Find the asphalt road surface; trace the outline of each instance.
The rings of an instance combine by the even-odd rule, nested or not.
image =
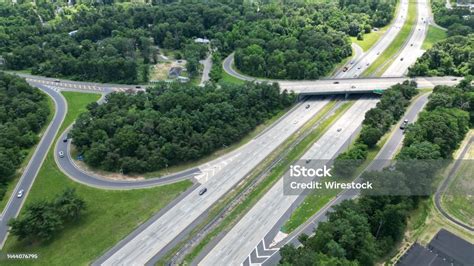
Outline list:
[[[389,67],[382,76],[385,77],[399,76],[401,74],[405,74],[410,66],[416,62],[417,58],[421,56],[425,52],[422,50],[422,46],[430,24],[431,24],[429,2],[426,0],[417,0],[417,24],[413,27],[414,31],[410,35],[409,39],[404,47],[393,63]]]
[[[275,225],[298,197],[294,196],[284,195],[283,190],[283,179],[280,179],[225,236],[198,265],[240,265],[249,255],[252,251],[265,236],[270,229]],[[311,159],[326,160],[330,160],[340,151],[347,146],[348,142],[360,127],[366,111],[370,110],[378,101],[377,97],[359,100],[337,120],[319,140],[302,156],[301,160]]]
[[[62,122],[65,116],[67,107],[65,99],[59,93],[40,84],[35,84],[35,86],[39,88],[50,96],[54,100],[56,111],[53,118],[36,148],[33,155],[15,188],[0,218],[0,249],[4,244],[8,235],[8,221],[13,218],[17,217],[26,199],[34,181],[43,162]],[[19,190],[24,190],[23,196],[18,199],[17,194]]]

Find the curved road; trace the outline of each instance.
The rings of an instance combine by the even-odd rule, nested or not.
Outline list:
[[[464,148],[458,159],[456,161],[453,167],[450,171],[446,179],[442,183],[438,189],[436,193],[434,198],[436,207],[445,218],[459,226],[472,232],[474,232],[474,227],[464,223],[457,219],[451,216],[447,211],[443,209],[441,202],[442,196],[446,190],[451,180],[454,176],[459,168],[465,155],[471,146],[474,142],[474,136],[472,136],[467,144]]]
[[[55,138],[65,116],[65,112],[60,112],[57,110],[66,110],[67,106],[63,96],[51,89],[40,84],[36,84],[34,85],[46,93],[53,99],[55,106],[55,113],[53,118],[43,135],[32,156],[26,168],[16,186],[9,200],[2,213],[0,220],[0,248],[2,248],[8,235],[8,221],[13,218],[17,217],[25,201],[41,166]],[[24,189],[23,196],[19,198],[16,196],[19,190]]]

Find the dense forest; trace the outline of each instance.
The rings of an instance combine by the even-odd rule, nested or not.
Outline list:
[[[328,220],[319,224],[314,236],[309,237],[304,235],[299,239],[303,246],[297,247],[288,244],[279,251],[282,257],[280,264],[285,265],[312,265],[316,258],[323,265],[373,265],[391,252],[402,239],[410,212],[417,208],[421,199],[426,198],[426,195],[416,194],[419,186],[410,186],[413,160],[428,159],[449,159],[464,137],[470,126],[474,126],[474,88],[471,84],[471,79],[467,78],[456,87],[437,86],[430,97],[427,109],[420,114],[419,120],[408,128],[403,146],[398,156],[399,160],[395,169],[386,169],[382,172],[365,172],[362,178],[366,180],[381,180],[385,181],[389,178],[399,181],[406,182],[403,193],[410,193],[411,197],[404,194],[386,195],[374,197],[365,192],[356,200],[348,200],[337,206],[328,215]],[[443,165],[434,163],[429,168],[425,167],[422,173],[430,185],[436,176],[436,171]],[[405,164],[407,160],[411,163]]]
[[[448,29],[448,36],[462,35],[465,36],[471,33],[474,33],[474,17],[468,8],[461,7],[457,7],[454,4],[452,9],[447,9],[445,6],[447,1],[443,0],[432,0],[431,3],[434,18],[437,24],[444,27]]]
[[[383,26],[389,23],[393,15],[395,1],[374,1],[370,2],[354,0],[350,1],[342,0],[337,2],[297,5],[284,5],[279,8],[272,6],[264,7],[259,10],[257,19],[240,23],[233,27],[231,32],[224,33],[224,39],[219,34],[218,40],[228,40],[230,36],[243,36],[236,40],[234,46],[226,44],[236,50],[235,55],[235,64],[238,69],[249,75],[282,79],[316,79],[329,73],[343,59],[350,56],[352,52],[348,36],[356,36],[371,32],[373,27]]]
[[[200,59],[205,56],[208,47],[194,44],[193,39],[197,37],[212,38],[212,45],[224,56],[236,50],[236,64],[242,71],[256,75],[286,78],[316,78],[325,74],[337,63],[352,53],[347,35],[355,36],[369,31],[373,28],[387,24],[393,16],[395,1],[382,1],[342,0],[336,3],[305,4],[300,1],[288,1],[283,5],[279,3],[253,4],[244,4],[237,1],[165,1],[156,1],[155,5],[133,4],[78,4],[74,6],[42,1],[35,5],[28,3],[13,5],[0,2],[0,53],[8,69],[16,70],[29,69],[33,74],[105,82],[135,83],[148,81],[149,65],[157,62],[160,49],[179,51],[177,55],[186,57],[188,63],[187,67],[191,75],[198,73]]]
[[[92,166],[112,171],[120,171],[124,173],[153,171],[187,161],[198,159],[220,148],[233,143],[280,110],[291,105],[295,99],[293,94],[281,93],[278,85],[247,83],[243,85],[224,84],[221,86],[209,85],[201,87],[176,83],[161,83],[143,93],[128,95],[124,93],[114,93],[107,96],[105,104],[99,105],[95,103],[88,106],[88,111],[78,118],[70,134],[79,152],[84,154],[85,162]]]
[[[15,173],[24,159],[27,155],[27,149],[30,148],[38,142],[38,134],[45,124],[50,112],[46,96],[36,89],[28,85],[23,79],[0,72],[0,199],[3,198],[5,186],[8,181]]]
[[[467,36],[453,36],[434,44],[434,46],[422,55],[413,66],[409,68],[409,76],[438,76],[453,75],[457,76],[474,75],[474,58],[473,54],[474,48],[474,33]]]

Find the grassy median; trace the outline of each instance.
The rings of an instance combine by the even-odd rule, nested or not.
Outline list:
[[[88,265],[128,234],[193,184],[189,181],[185,181],[173,184],[149,189],[122,191],[109,191],[97,189],[82,185],[71,180],[62,173],[56,165],[53,156],[53,149],[50,149],[46,159],[27,198],[25,206],[39,200],[51,199],[68,187],[75,188],[78,195],[86,201],[87,209],[82,218],[73,224],[69,224],[56,235],[49,242],[32,244],[18,241],[14,236],[8,238],[3,251],[10,253],[36,253],[40,257],[36,260],[8,261],[8,265],[27,265],[31,264],[38,265]],[[72,92],[65,92],[64,95],[67,99],[69,108],[63,128],[73,121],[84,109],[86,105],[99,99],[100,95]]]
[[[406,20],[400,31],[392,42],[382,54],[363,72],[362,76],[366,77],[369,76],[378,76],[382,75],[385,70],[389,67],[395,58],[397,54],[409,38],[412,31],[416,24],[417,10],[417,5],[415,0],[409,0],[408,12]]]

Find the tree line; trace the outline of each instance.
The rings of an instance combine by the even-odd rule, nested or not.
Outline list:
[[[296,96],[285,91],[281,93],[278,84],[267,84],[247,83],[243,85],[224,84],[220,86],[209,84],[204,87],[174,83],[159,83],[155,87],[147,89],[146,93],[131,95],[124,93],[115,93],[107,95],[105,104],[92,103],[87,107],[88,111],[79,116],[70,134],[79,152],[83,154],[85,162],[92,166],[111,171],[133,172],[137,173],[153,171],[181,163],[198,159],[220,148],[230,145],[244,136],[259,124],[293,103]]]
[[[243,71],[250,74],[281,78],[316,78],[325,74],[337,63],[351,54],[350,43],[346,36],[353,36],[370,31],[372,27],[386,25],[393,16],[395,1],[382,1],[342,0],[336,3],[305,4],[300,1],[288,1],[283,5],[271,1],[260,5],[235,1],[207,1],[203,2],[187,1],[154,1],[152,5],[134,5],[106,4],[98,2],[83,3],[70,7],[60,2],[42,2],[36,5],[27,2],[16,4],[0,3],[0,54],[5,60],[6,68],[14,70],[30,69],[33,74],[103,82],[134,83],[148,81],[149,65],[158,62],[158,48],[176,50],[188,60],[187,70],[194,76],[199,70],[199,61],[207,51],[207,46],[196,46],[193,41],[195,37],[206,37],[213,40],[212,45],[224,56],[236,50],[236,65]]]
[[[434,44],[433,47],[424,53],[409,70],[408,74],[411,76],[438,76],[453,75],[457,76],[474,75],[474,58],[472,54],[474,50],[474,34],[470,34],[466,36],[455,35]]]
[[[353,147],[337,156],[334,162],[334,170],[335,174],[341,177],[350,177],[354,174],[356,170],[367,158],[369,148],[373,148],[379,141],[389,130],[403,115],[412,98],[417,94],[417,84],[413,81],[404,81],[403,83],[395,85],[384,91],[382,96],[377,105],[366,113],[362,125],[362,130]]]
[[[9,221],[9,226],[11,226],[10,232],[20,240],[25,240],[32,243],[37,242],[43,242],[49,240],[63,228],[66,224],[74,222],[80,219],[86,209],[86,202],[76,194],[75,189],[68,188],[58,195],[51,201],[41,200],[26,206],[24,213],[19,218],[15,218]]]
[[[403,187],[404,191],[394,191],[399,194],[373,196],[368,192],[363,191],[361,196],[356,200],[347,200],[343,202],[328,213],[328,220],[320,223],[312,237],[304,235],[300,237],[301,246],[286,245],[280,250],[281,258],[280,265],[314,265],[316,259],[321,265],[374,265],[395,249],[398,243],[402,240],[410,213],[418,207],[420,200],[428,196],[418,193],[419,187],[410,184],[414,169],[421,175],[421,184],[433,184],[437,172],[443,165],[435,163],[427,164],[425,159],[437,160],[451,158],[453,152],[459,145],[469,128],[473,126],[474,105],[474,88],[471,84],[472,78],[468,78],[456,87],[439,86],[435,88],[429,100],[426,110],[421,113],[418,121],[409,127],[395,168],[387,168],[380,172],[367,172],[363,174],[362,179],[383,182],[390,180],[395,180],[399,182],[397,189]],[[424,167],[420,172],[418,167]],[[413,161],[418,163],[413,165]]]
[[[50,113],[46,96],[36,89],[28,85],[25,80],[18,77],[0,72],[0,200],[4,195],[7,182],[13,177],[28,153],[28,149],[35,145],[39,141],[38,134],[45,124]]]

